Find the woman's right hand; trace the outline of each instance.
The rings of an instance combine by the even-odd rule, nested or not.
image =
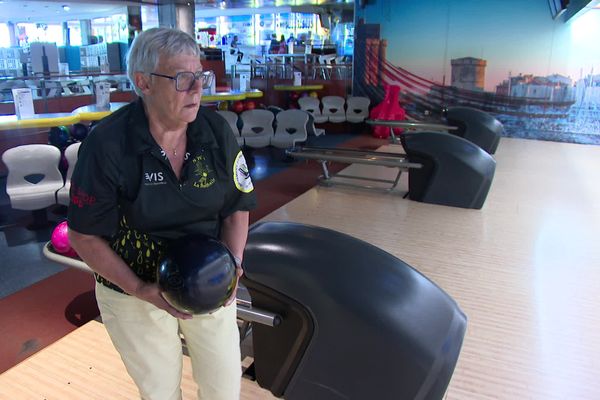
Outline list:
[[[180,319],[191,319],[193,315],[179,311],[170,305],[164,298],[158,284],[142,282],[138,286],[133,294],[133,295],[142,300],[149,302],[157,307],[166,311],[173,316]]]

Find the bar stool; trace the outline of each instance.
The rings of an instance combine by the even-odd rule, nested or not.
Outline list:
[[[313,68],[313,79],[316,79],[318,73],[323,80],[327,80],[331,78],[332,62],[336,56],[334,53],[329,55],[322,55],[318,57],[318,62]]]
[[[347,69],[345,64],[346,60],[346,56],[338,56],[332,61],[334,62],[332,66],[332,73],[336,72],[339,77],[339,79],[345,79],[347,74]]]
[[[285,79],[286,77],[286,70],[285,57],[280,55],[273,54],[269,55],[270,61],[269,65],[274,73],[274,77]]]

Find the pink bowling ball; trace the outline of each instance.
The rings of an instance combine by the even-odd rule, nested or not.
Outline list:
[[[68,257],[75,258],[79,258],[78,253],[72,248],[70,248],[67,252],[62,255],[64,255]]]
[[[53,231],[51,237],[51,243],[54,249],[59,253],[63,254],[67,253],[72,250],[68,237],[68,229],[67,222],[63,221],[56,226]]]

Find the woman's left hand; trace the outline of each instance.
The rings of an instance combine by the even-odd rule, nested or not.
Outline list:
[[[236,266],[236,277],[235,286],[229,299],[226,301],[225,306],[229,305],[236,300],[236,296],[240,278],[243,274],[243,268],[239,266]]]

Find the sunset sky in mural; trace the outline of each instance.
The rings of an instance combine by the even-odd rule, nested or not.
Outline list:
[[[600,33],[600,10],[595,9],[565,23],[561,18],[553,20],[546,0],[429,0],[426,7],[421,1],[406,1],[380,0],[374,6],[366,9],[362,15],[366,23],[381,23],[381,38],[388,40],[387,58],[389,62],[406,69],[424,78],[442,82],[444,75],[446,84],[450,83],[450,60],[454,58],[469,57],[481,58],[487,61],[485,80],[485,91],[495,91],[496,86],[511,75],[532,74],[539,76],[558,74],[569,77],[574,80],[591,73],[600,74],[600,48],[597,44]]]

